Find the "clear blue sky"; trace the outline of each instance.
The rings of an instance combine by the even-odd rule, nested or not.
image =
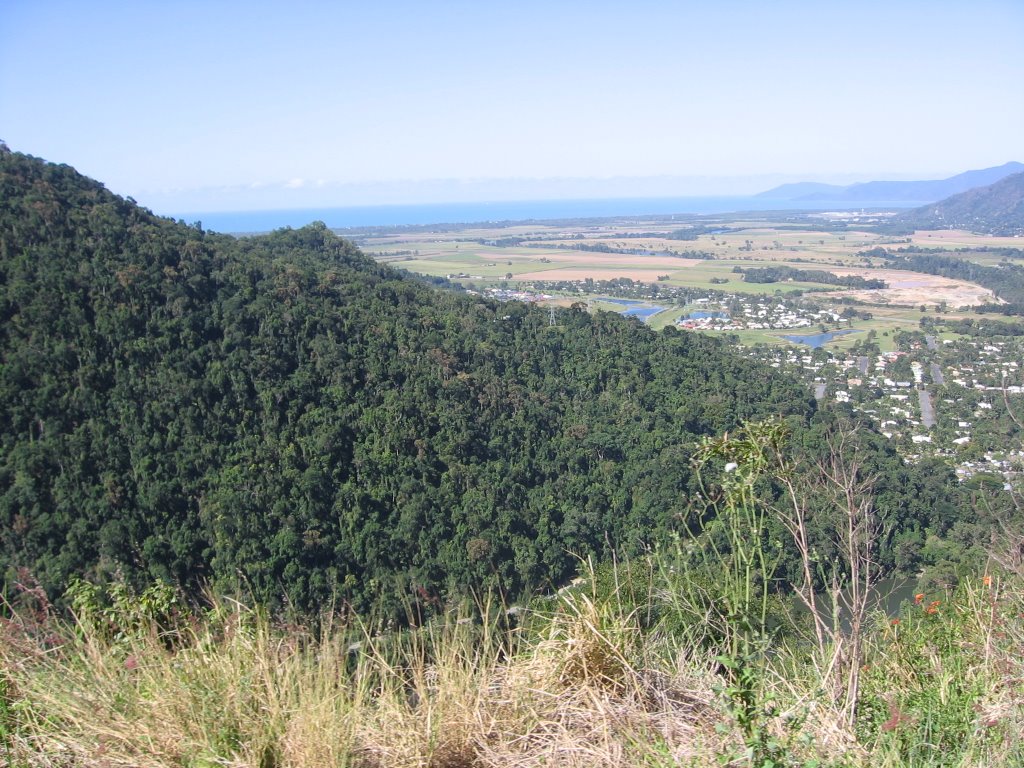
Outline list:
[[[1024,158],[1024,8],[1022,0],[933,0],[650,2],[427,2],[136,2],[5,0],[0,5],[0,137],[13,149],[71,165],[160,212],[469,199],[480,196],[609,193],[748,193],[794,179],[935,178]],[[558,178],[606,180],[599,182],[546,182]],[[617,187],[607,177],[633,177]]]

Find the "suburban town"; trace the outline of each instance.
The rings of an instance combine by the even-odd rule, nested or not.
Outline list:
[[[795,372],[806,378],[821,406],[847,408],[868,417],[909,463],[925,457],[942,457],[951,463],[963,481],[985,473],[1001,476],[1007,483],[1024,469],[1024,453],[1018,448],[1020,440],[1010,438],[1021,433],[1024,404],[1020,361],[1024,352],[1020,340],[941,340],[919,333],[905,333],[896,338],[897,350],[881,354],[869,339],[845,351],[831,351],[824,348],[758,346],[749,348],[747,354],[768,361],[771,366]]]

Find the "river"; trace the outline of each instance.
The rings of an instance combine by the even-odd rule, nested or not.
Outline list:
[[[882,611],[887,617],[898,618],[902,604],[913,602],[917,585],[914,579],[906,577],[890,577],[879,581],[870,591],[868,602],[868,613]],[[847,634],[851,627],[850,615],[845,601],[849,600],[849,590],[844,590],[840,593],[838,615],[840,630]],[[816,608],[831,626],[833,608],[830,596],[824,593],[820,593],[815,596]],[[809,611],[800,599],[794,596],[793,603],[796,613],[806,615]]]

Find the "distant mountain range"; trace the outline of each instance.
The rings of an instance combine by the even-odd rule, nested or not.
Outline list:
[[[980,233],[1007,236],[1024,236],[1024,173],[1015,173],[987,186],[975,188],[900,214],[893,219],[893,223],[916,229],[962,229]]]
[[[972,170],[941,180],[903,181],[874,181],[843,186],[811,182],[784,184],[756,196],[764,199],[851,202],[927,202],[938,201],[974,188],[993,184],[1010,175],[1024,172],[1024,164],[1017,162],[1009,162],[1001,166],[978,170]]]

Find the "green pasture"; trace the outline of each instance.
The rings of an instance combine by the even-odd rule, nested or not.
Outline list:
[[[1024,238],[1018,237],[998,237],[959,231],[944,231],[940,232],[920,231],[911,236],[911,245],[932,248],[946,248],[950,249],[961,248],[989,247],[998,248],[1002,247],[1015,248],[1024,248]]]
[[[1004,256],[999,255],[995,253],[953,253],[952,257],[972,262],[986,266],[996,266],[1007,260]],[[1010,259],[1009,262],[1024,265],[1024,261],[1017,259]],[[1020,246],[1024,249],[1024,243]]]
[[[701,236],[697,242],[702,243],[706,241],[725,246],[731,250],[738,250],[749,245],[751,255],[768,256],[772,254],[788,254],[788,257],[814,255],[827,259],[852,257],[861,249],[874,247],[879,239],[877,235],[858,231],[826,232],[780,229],[760,225],[743,229],[737,232]]]

